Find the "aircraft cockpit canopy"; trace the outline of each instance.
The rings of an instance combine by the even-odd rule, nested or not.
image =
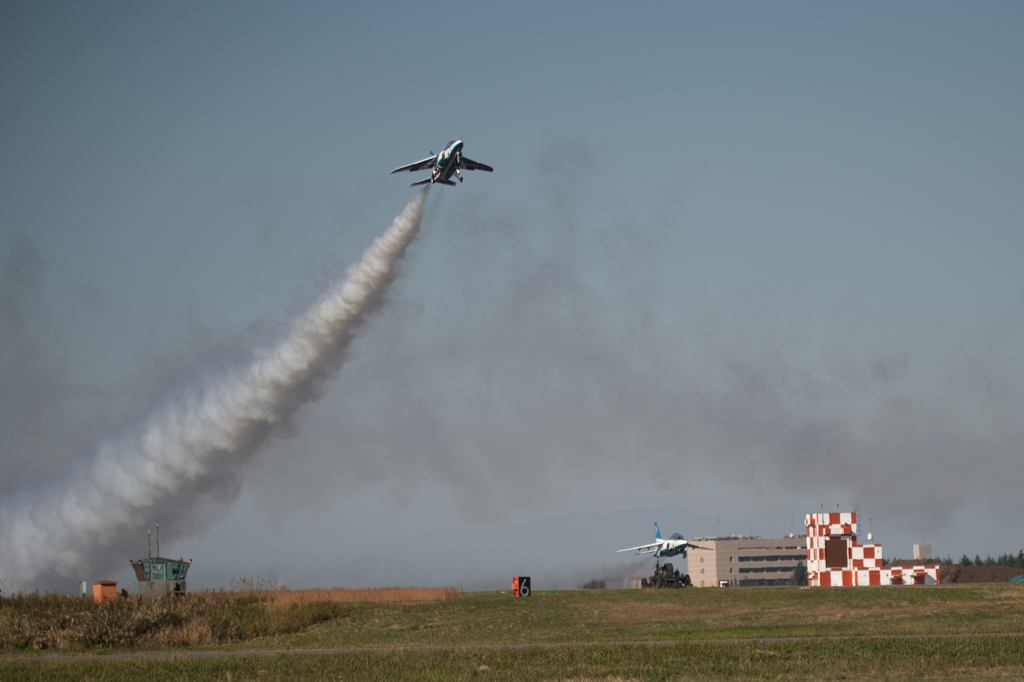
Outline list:
[[[682,535],[678,533],[675,533],[670,536],[670,539],[677,540],[681,540],[685,539]]]

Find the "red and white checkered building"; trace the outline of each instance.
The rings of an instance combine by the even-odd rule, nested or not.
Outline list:
[[[822,512],[805,516],[807,548],[808,586],[850,586],[936,584],[940,582],[938,566],[882,567],[882,547],[878,544],[859,545],[857,541],[857,522],[856,513]]]

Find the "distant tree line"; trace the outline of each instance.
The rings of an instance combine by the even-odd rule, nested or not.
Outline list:
[[[1020,568],[1024,568],[1024,548],[1016,554],[1003,554],[996,558],[989,556],[983,559],[978,554],[973,560],[965,554],[961,557],[959,561],[952,559],[949,555],[944,559],[936,557],[936,560],[948,564],[957,564],[965,566],[975,566],[998,565],[1008,566]],[[883,559],[883,566],[888,566],[893,559]]]
[[[578,586],[577,589],[606,589],[606,579],[593,579]]]
[[[965,554],[961,558],[958,563],[964,566],[987,566],[998,565],[1024,568],[1024,549],[1020,549],[1016,555],[1012,554],[1003,554],[996,558],[988,555],[984,560],[977,554],[973,560]],[[954,563],[953,559],[947,556],[946,563]]]
[[[791,585],[798,586],[807,586],[807,570],[805,562],[801,562],[795,567],[789,582]]]

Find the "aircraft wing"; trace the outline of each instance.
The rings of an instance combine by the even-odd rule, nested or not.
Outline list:
[[[490,172],[493,172],[493,168],[484,164],[472,160],[462,156],[462,167],[467,170],[478,170]]]
[[[660,548],[662,547],[663,543],[655,543],[649,545],[619,550],[616,552],[618,553],[635,551],[639,554],[647,554],[656,552]]]
[[[426,170],[432,168],[436,162],[437,157],[436,155],[426,159],[394,169],[391,173],[393,174],[398,172],[405,171],[416,172],[414,171]]]
[[[706,550],[710,551],[710,549],[689,543],[687,543],[686,548],[689,549],[695,549]]]

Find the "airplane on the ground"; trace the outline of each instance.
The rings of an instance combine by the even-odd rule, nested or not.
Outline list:
[[[462,182],[461,170],[477,170],[493,172],[493,168],[484,164],[477,162],[462,156],[463,140],[454,140],[439,154],[431,156],[418,162],[397,168],[391,172],[392,174],[403,171],[413,172],[423,170],[431,169],[431,177],[414,183],[410,186],[439,183],[453,186],[457,184],[450,179],[453,174]]]
[[[682,535],[676,533],[672,534],[669,539],[663,539],[660,532],[657,522],[655,522],[656,540],[654,543],[638,547],[618,550],[618,553],[636,551],[638,555],[650,554],[654,554],[656,558],[680,555],[685,559],[687,555],[687,550],[691,548],[700,549],[709,549],[689,543]]]

